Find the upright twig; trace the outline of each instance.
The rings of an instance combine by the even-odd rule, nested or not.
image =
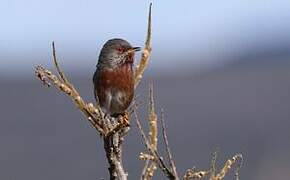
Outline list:
[[[152,3],[150,3],[148,19],[147,38],[146,36],[145,46],[144,50],[142,52],[141,59],[139,63],[140,64],[136,66],[135,71],[134,80],[135,78],[135,89],[136,89],[142,78],[144,72],[147,67],[149,59],[149,57],[151,53],[151,19],[151,15]]]
[[[219,173],[215,175],[216,176],[210,178],[210,180],[220,180],[224,179],[225,176],[235,163],[236,164],[240,159],[240,165],[236,168],[238,169],[235,174],[236,179],[239,179],[239,170],[243,161],[243,159],[242,154],[237,154],[232,157],[232,158],[227,160],[224,166]]]
[[[157,139],[158,134],[157,121],[157,116],[155,112],[154,94],[153,93],[153,85],[154,84],[150,83],[149,90],[149,115],[148,119],[149,125],[149,131],[150,143],[153,149],[156,150],[157,150],[157,145],[158,137]]]
[[[134,114],[137,125],[138,128],[141,134],[142,139],[144,144],[146,148],[149,153],[150,154],[146,154],[140,153],[140,159],[144,160],[148,158],[148,159],[156,161],[156,162],[158,165],[158,166],[162,171],[165,175],[167,177],[171,180],[174,180],[175,178],[173,174],[170,170],[166,165],[164,162],[163,158],[159,156],[159,155],[151,146],[147,137],[146,136],[141,124],[139,118],[137,111],[137,107],[135,106],[133,113]]]
[[[161,118],[162,130],[162,134],[165,145],[166,150],[168,159],[170,164],[170,166],[177,180],[179,179],[178,173],[177,172],[175,163],[173,159],[173,157],[171,153],[171,151],[169,147],[168,137],[167,136],[165,124],[164,115],[164,111],[165,110],[161,109]]]
[[[61,79],[63,83],[68,83],[68,81],[64,73],[61,69],[58,63],[56,54],[56,50],[54,40],[52,43],[52,51],[54,64],[56,69],[58,73],[59,79]]]
[[[216,164],[218,153],[218,149],[216,149],[212,154],[212,156],[210,168],[210,179],[215,178],[216,174]]]
[[[154,84],[150,83],[149,90],[149,108],[148,106],[149,112],[148,118],[149,128],[149,141],[151,148],[155,151],[157,151],[157,145],[158,137],[157,139],[158,134],[157,121],[157,116],[155,112],[155,107],[153,91],[153,85]],[[149,179],[148,180],[152,179],[152,178],[157,167],[156,166],[156,162],[154,161],[148,161],[151,162],[148,166],[149,167],[145,167],[147,163],[145,163],[144,169],[147,168],[147,169],[145,177],[145,179]]]

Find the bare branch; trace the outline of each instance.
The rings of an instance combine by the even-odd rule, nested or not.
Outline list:
[[[52,44],[53,58],[54,64],[59,76],[59,79],[61,79],[63,83],[68,83],[68,81],[64,73],[61,69],[58,63],[56,53],[55,44],[53,40]]]
[[[157,150],[157,141],[158,141],[157,137],[158,133],[157,122],[157,116],[155,112],[154,98],[153,91],[153,85],[154,84],[150,83],[149,90],[149,115],[148,119],[149,123],[149,134],[151,147],[155,150]]]
[[[143,168],[141,176],[141,180],[146,180],[148,168],[150,162],[150,158],[146,158],[148,159],[145,159],[145,164]],[[139,157],[142,156],[141,153]],[[154,158],[153,156],[153,158],[152,161]],[[140,159],[142,159],[141,157]]]
[[[163,138],[165,145],[168,158],[168,159],[170,163],[171,168],[175,176],[175,177],[179,177],[176,169],[176,166],[173,159],[169,146],[168,138],[167,135],[166,130],[164,116],[164,112],[162,108],[161,110],[161,116],[162,132]]]
[[[220,173],[219,173],[213,178],[210,180],[220,180],[224,178],[226,174],[238,160],[241,160],[240,165],[239,167],[238,165],[238,170],[235,175],[237,179],[239,174],[238,173],[242,163],[243,159],[242,154],[236,154],[236,155],[232,157],[233,158],[227,160],[225,164]]]
[[[137,108],[135,105],[135,108],[133,112],[134,114],[137,125],[138,129],[139,128],[141,135],[142,138],[144,143],[147,148],[147,149],[151,149],[149,141],[146,136],[144,131],[141,125],[138,114],[137,113]]]
[[[152,3],[150,3],[149,10],[148,21],[147,36],[145,44],[145,47],[148,49],[152,48],[151,47],[151,33],[152,32],[151,28],[152,30],[151,25],[152,27],[151,22],[151,15]]]
[[[216,164],[218,153],[218,149],[216,150],[212,153],[212,156],[210,168],[210,179],[214,178],[216,174]]]
[[[48,80],[49,82],[54,84],[57,88],[67,94],[73,101],[76,105],[87,118],[88,120],[91,124],[101,135],[105,135],[106,134],[105,129],[101,120],[101,114],[98,108],[93,106],[90,102],[90,104],[85,103],[84,101],[76,90],[68,86],[67,83],[63,82],[56,76],[46,69],[41,66],[37,66],[36,65],[35,72],[37,76],[42,82],[49,83]]]
[[[140,63],[139,61],[139,65],[136,66],[135,71],[134,80],[135,78],[135,90],[141,80],[144,72],[148,64],[150,53],[151,55],[151,13],[152,3],[150,3],[148,19],[147,37],[146,38],[145,47],[142,53]]]
[[[175,180],[176,178],[173,174],[165,164],[164,161],[159,155],[156,150],[153,149],[150,144],[149,141],[146,136],[140,122],[139,117],[137,113],[137,108],[135,105],[135,108],[133,112],[134,114],[137,125],[138,129],[139,128],[143,142],[145,145],[145,146],[150,153],[154,158],[154,160],[158,165],[158,166],[167,177],[172,180]]]
[[[153,85],[154,84],[150,83],[149,88],[149,113],[148,117],[149,129],[149,140],[151,148],[155,151],[157,150],[157,143],[158,139],[157,138],[158,133],[157,122],[157,116],[155,112],[154,98],[153,91]],[[145,163],[146,170],[147,169],[145,177],[147,177],[144,179],[152,179],[154,172],[157,168],[156,162],[154,161],[149,161],[149,165],[147,168]]]
[[[196,171],[196,168],[188,169],[183,177],[183,180],[201,179],[209,175],[209,180],[223,180],[225,176],[235,163],[236,164],[240,159],[240,162],[236,170],[235,174],[236,180],[239,180],[239,172],[242,165],[243,159],[242,154],[238,154],[234,155],[231,159],[228,159],[223,167],[220,172],[221,173],[215,174],[216,170],[217,151],[216,150],[213,154],[213,157],[211,161],[211,166],[210,170],[208,170]]]

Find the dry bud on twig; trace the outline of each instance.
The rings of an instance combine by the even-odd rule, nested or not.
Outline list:
[[[241,167],[243,159],[242,156],[242,154],[237,154],[232,157],[232,158],[227,160],[224,166],[221,170],[220,173],[216,174],[216,168],[217,152],[214,152],[213,155],[211,162],[211,166],[210,170],[208,170],[196,171],[196,168],[188,169],[183,177],[184,180],[202,179],[203,178],[209,175],[210,175],[209,180],[220,180],[224,179],[225,176],[235,163],[236,164],[240,159],[237,169],[235,173],[236,180],[239,180],[239,171]]]

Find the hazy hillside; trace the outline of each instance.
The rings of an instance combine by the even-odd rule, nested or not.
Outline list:
[[[279,65],[263,67],[250,65],[249,68],[240,68],[234,65],[204,74],[194,75],[183,75],[176,77],[165,75],[158,77],[152,75],[155,88],[155,94],[158,108],[164,107],[165,111],[170,142],[180,173],[184,173],[185,169],[194,166],[202,168],[208,167],[211,152],[217,147],[221,150],[221,154],[218,162],[222,163],[235,153],[243,152],[245,160],[240,179],[249,180],[264,180],[283,179],[290,176],[289,170],[290,166],[290,120],[290,80],[290,65],[286,62]],[[44,88],[34,77],[29,80],[1,79],[0,93],[1,98],[0,141],[1,145],[0,154],[0,179],[24,179],[58,180],[96,179],[108,176],[104,162],[102,145],[93,130],[67,97],[52,88]],[[133,180],[140,171],[144,163],[137,159],[138,153],[143,149],[134,121],[132,121],[132,129],[128,136],[125,147],[125,164]],[[90,73],[87,78],[73,78],[72,80],[87,100],[93,101]],[[141,96],[137,99],[143,102],[142,108],[146,109],[147,86],[148,80],[145,80],[137,93]]]

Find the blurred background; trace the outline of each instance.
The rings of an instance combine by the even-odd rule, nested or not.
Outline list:
[[[195,166],[201,170],[209,167],[212,152],[217,148],[220,152],[218,167],[222,166],[225,161],[236,153],[243,153],[245,159],[241,174],[241,180],[262,180],[285,179],[290,176],[290,35],[290,1],[286,0],[244,0],[234,1],[226,0],[212,1],[208,0],[182,1],[153,1],[153,49],[150,64],[145,73],[145,78],[137,91],[138,101],[143,102],[139,108],[145,126],[148,94],[148,83],[153,80],[158,114],[160,108],[164,108],[169,140],[180,174],[184,174],[186,169]],[[100,48],[109,38],[122,37],[137,46],[142,46],[145,41],[149,1],[138,2],[127,0],[120,1],[74,0],[67,1],[5,0],[0,2],[0,95],[1,101],[0,116],[0,179],[94,179],[107,178],[107,172],[102,144],[95,131],[66,96],[53,88],[44,88],[34,75],[33,66],[41,64],[52,70],[51,51],[51,41],[55,41],[60,63],[67,74],[86,100],[93,102],[92,78]],[[131,179],[137,179],[143,167],[143,162],[138,160],[138,153],[144,149],[134,120],[125,145],[124,163]],[[157,173],[156,179],[165,179],[161,174]],[[164,147],[160,139],[159,149]],[[233,179],[232,173],[225,179]]]

